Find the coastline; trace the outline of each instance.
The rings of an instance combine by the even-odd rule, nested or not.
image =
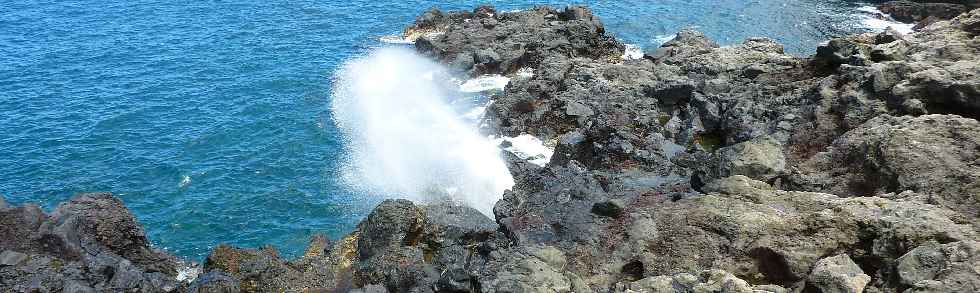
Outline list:
[[[723,48],[696,31],[685,30],[651,54],[626,59],[627,46],[606,35],[599,19],[582,6],[498,13],[488,6],[469,12],[426,11],[408,31],[429,31],[413,42],[418,52],[447,64],[462,64],[471,76],[496,75],[512,79],[486,108],[488,129],[496,135],[556,142],[554,152],[544,165],[504,153],[517,183],[495,207],[493,220],[470,208],[443,204],[419,205],[403,200],[384,201],[349,236],[334,242],[316,236],[302,258],[284,260],[272,248],[244,249],[222,246],[215,248],[192,283],[176,281],[182,261],[150,247],[140,227],[118,199],[107,194],[82,194],[46,215],[35,206],[9,207],[0,200],[0,226],[7,236],[0,260],[1,288],[17,291],[40,289],[86,292],[123,288],[148,292],[205,292],[333,290],[452,292],[568,291],[665,292],[682,288],[731,292],[808,290],[903,289],[946,291],[980,289],[973,267],[980,262],[977,224],[978,166],[954,163],[976,157],[978,151],[977,46],[970,40],[980,33],[980,11],[974,10],[951,21],[938,21],[909,35],[891,30],[831,40],[810,58],[786,55],[779,44],[761,37]],[[935,257],[946,262],[940,275],[922,258]],[[534,69],[532,75],[514,79],[524,67]]]

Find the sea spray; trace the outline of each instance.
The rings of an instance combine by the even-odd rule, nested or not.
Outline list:
[[[347,182],[355,188],[389,198],[404,198],[419,202],[427,202],[447,198],[473,207],[492,217],[493,206],[505,190],[512,187],[514,182],[494,142],[478,132],[476,126],[465,121],[462,114],[452,108],[448,102],[459,94],[458,89],[447,81],[449,76],[443,67],[404,48],[380,48],[365,56],[346,63],[334,76],[332,110],[335,122],[343,132],[349,157],[344,171]]]

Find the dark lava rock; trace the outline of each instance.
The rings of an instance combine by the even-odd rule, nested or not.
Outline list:
[[[0,209],[0,249],[0,291],[23,292],[93,292],[116,291],[147,292],[168,292],[179,291],[185,284],[177,280],[177,267],[187,266],[174,257],[150,247],[142,228],[119,199],[108,193],[89,193],[77,195],[67,202],[61,204],[50,214],[46,214],[34,205],[12,207],[6,204]]]
[[[926,3],[900,0],[902,1],[890,1],[878,5],[879,10],[887,14],[898,21],[909,23],[919,22],[931,17],[944,20],[953,18],[969,10],[966,5],[949,3]]]
[[[612,200],[604,201],[593,204],[591,211],[595,214],[602,216],[609,217],[616,217],[621,216],[625,207],[625,203],[619,200]]]
[[[433,57],[471,75],[512,73],[521,68],[536,68],[547,60],[553,58],[566,58],[572,56],[600,59],[620,58],[624,51],[624,46],[613,38],[606,35],[601,22],[588,8],[573,6],[558,10],[545,6],[518,12],[499,12],[485,6],[470,12],[443,12],[433,9],[419,17],[414,25],[406,29],[406,36],[417,36],[416,47],[419,52]]]

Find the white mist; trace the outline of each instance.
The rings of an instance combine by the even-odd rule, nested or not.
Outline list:
[[[494,142],[478,133],[476,126],[466,122],[449,104],[450,98],[459,93],[444,85],[447,71],[441,66],[407,49],[397,48],[381,48],[364,57],[348,62],[334,75],[333,107],[334,120],[346,137],[346,146],[350,157],[344,174],[348,183],[365,191],[392,198],[404,198],[423,203],[448,198],[475,208],[492,218],[492,208],[505,190],[511,188],[514,182]]]

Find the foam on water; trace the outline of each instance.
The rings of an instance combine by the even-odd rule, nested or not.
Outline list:
[[[916,25],[899,22],[895,20],[875,7],[873,6],[862,6],[857,9],[860,13],[859,15],[862,25],[869,29],[877,31],[883,31],[890,27],[903,34],[908,34],[913,32],[912,28]]]
[[[414,44],[415,40],[401,36],[402,35],[385,35],[387,36],[382,36],[378,38],[380,42],[391,44]]]
[[[665,34],[663,35],[657,35],[652,41],[652,43],[656,45],[658,47],[674,39],[678,35],[674,34]]]
[[[404,198],[419,202],[448,198],[466,204],[492,216],[492,208],[504,191],[512,186],[514,182],[494,142],[478,133],[474,125],[467,123],[449,104],[455,92],[441,80],[448,80],[446,70],[437,64],[404,48],[382,48],[347,63],[335,74],[332,110],[336,123],[345,135],[349,161],[344,171],[350,185],[370,193],[389,198]]]

